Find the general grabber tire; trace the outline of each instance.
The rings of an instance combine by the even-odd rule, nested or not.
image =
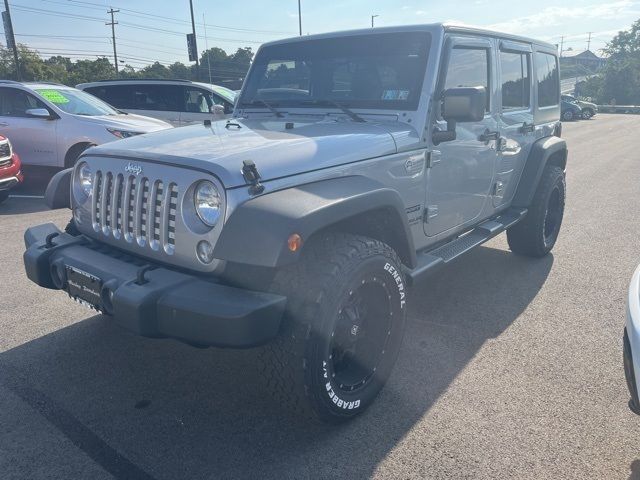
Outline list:
[[[507,238],[510,249],[515,253],[532,257],[542,257],[549,253],[554,246],[559,233],[564,213],[566,188],[565,173],[561,168],[556,166],[547,166],[544,171],[526,217],[507,231]]]
[[[343,234],[327,234],[313,240],[304,248],[301,261],[291,268],[284,269],[276,274],[272,290],[286,295],[288,299],[283,329],[277,340],[264,349],[264,375],[270,388],[283,405],[306,416],[314,416],[325,422],[336,423],[347,421],[364,411],[374,400],[386,382],[396,361],[403,338],[406,315],[407,292],[399,258],[388,245],[367,237]]]

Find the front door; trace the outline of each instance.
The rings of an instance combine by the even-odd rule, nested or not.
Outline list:
[[[486,206],[491,191],[498,152],[499,133],[495,105],[494,58],[491,40],[479,38],[450,37],[446,44],[447,65],[439,82],[439,94],[448,88],[485,86],[487,93],[487,103],[484,119],[478,122],[458,123],[456,127],[456,139],[434,147],[429,168],[427,187],[427,207],[424,218],[425,233],[429,236],[435,236],[478,220]],[[447,124],[438,113],[434,128],[446,130]]]
[[[23,164],[28,165],[51,166],[58,167],[57,148],[57,120],[40,118],[29,116],[27,111],[31,109],[45,109],[50,110],[46,105],[34,96],[23,90],[15,88],[3,87],[0,91],[0,133],[9,139],[15,151],[20,157]]]

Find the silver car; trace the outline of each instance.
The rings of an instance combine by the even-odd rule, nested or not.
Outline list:
[[[20,156],[23,164],[53,167],[71,167],[80,154],[89,147],[136,135],[171,128],[170,124],[160,120],[121,112],[113,108],[96,97],[71,87],[49,83],[22,83],[3,80],[0,84],[0,134],[10,138],[15,150]]]

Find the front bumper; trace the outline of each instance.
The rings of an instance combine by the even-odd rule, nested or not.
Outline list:
[[[23,181],[23,175],[21,171],[21,163],[19,158],[15,152],[9,165],[0,167],[0,191],[5,191],[14,187]]]
[[[81,270],[102,280],[103,313],[112,315],[117,323],[133,332],[146,337],[173,338],[195,345],[246,348],[266,343],[278,334],[287,297],[267,293],[252,291],[221,284],[212,279],[180,272],[148,263],[82,236],[74,236],[61,232],[54,224],[45,224],[26,230],[24,262],[28,279],[45,288],[66,290],[66,266]]]
[[[627,384],[631,397],[629,404],[630,408],[635,413],[640,414],[640,399],[638,395],[638,385],[640,382],[640,315],[640,267],[638,267],[633,276],[629,289],[627,306],[626,325],[623,339],[624,371]]]

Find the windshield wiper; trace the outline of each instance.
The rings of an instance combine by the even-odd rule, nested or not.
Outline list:
[[[339,109],[347,115],[354,121],[360,123],[366,122],[366,120],[356,113],[347,107],[339,103],[332,100],[324,99],[322,100],[313,100],[301,102],[301,104],[307,105],[322,106],[333,106]]]
[[[260,105],[265,107],[268,109],[279,118],[285,117],[283,113],[277,110],[271,105],[265,101],[260,99],[255,99],[250,102],[243,102],[242,106],[253,106]]]

